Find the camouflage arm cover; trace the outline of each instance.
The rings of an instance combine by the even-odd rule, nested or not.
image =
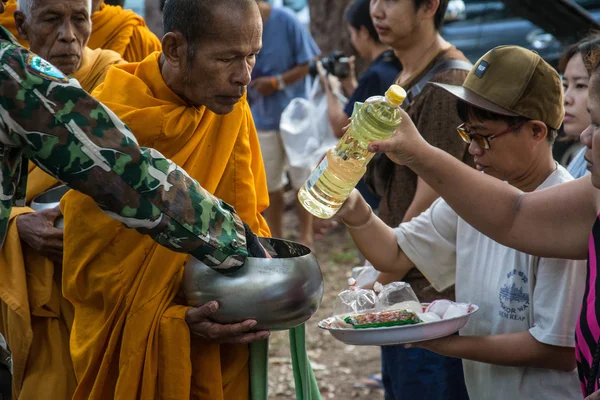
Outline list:
[[[45,171],[74,189],[91,196],[107,215],[120,221],[128,227],[150,236],[158,243],[172,250],[191,254],[211,267],[222,272],[231,272],[242,266],[247,256],[245,229],[243,223],[231,207],[205,190],[182,169],[153,149],[140,148],[133,134],[111,111],[80,88],[76,81],[67,79],[54,67],[29,51],[6,40],[0,40],[0,178],[2,189],[0,203],[0,240],[3,240],[13,200],[20,196],[27,169],[24,157],[31,160]]]

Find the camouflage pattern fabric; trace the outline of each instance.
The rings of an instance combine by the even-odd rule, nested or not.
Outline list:
[[[139,147],[133,134],[111,111],[84,91],[75,80],[70,80],[51,64],[20,46],[4,28],[0,28],[0,245],[4,240],[12,205],[24,206],[28,159],[70,187],[92,197],[106,214],[143,234],[149,235],[158,243],[177,252],[189,253],[211,267],[222,272],[232,272],[240,268],[248,255],[244,225],[231,206],[210,194],[182,169],[153,149]]]

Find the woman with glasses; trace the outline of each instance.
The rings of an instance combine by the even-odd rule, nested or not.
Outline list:
[[[462,358],[466,385],[471,399],[576,399],[581,397],[577,376],[574,343],[576,317],[580,307],[585,277],[582,262],[536,257],[496,242],[478,231],[458,215],[448,203],[440,199],[421,215],[392,229],[377,218],[355,190],[338,213],[338,219],[345,224],[360,250],[377,269],[387,272],[407,273],[414,265],[424,274],[435,289],[441,291],[455,283],[457,301],[478,304],[480,310],[457,335],[413,345],[450,357]],[[502,185],[523,192],[536,192],[573,180],[567,171],[552,159],[552,144],[563,117],[563,94],[559,75],[536,54],[523,48],[511,46],[498,48],[485,55],[468,75],[463,86],[436,84],[457,98],[458,115],[463,122],[457,129],[457,139],[467,142],[479,173],[463,165],[473,176],[489,175]],[[496,203],[472,198],[469,205],[483,213],[495,214]],[[437,162],[441,150],[423,160],[419,152],[410,153],[412,161]],[[456,168],[454,163],[447,163],[443,171],[450,177]],[[468,191],[466,183],[462,191]]]

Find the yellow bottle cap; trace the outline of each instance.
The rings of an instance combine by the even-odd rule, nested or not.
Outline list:
[[[400,105],[405,99],[407,95],[405,90],[400,86],[393,83],[387,91],[386,90],[385,96],[389,102],[396,106]]]

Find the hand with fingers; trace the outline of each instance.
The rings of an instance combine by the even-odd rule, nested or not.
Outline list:
[[[256,320],[248,320],[235,324],[219,324],[210,320],[210,316],[214,314],[218,310],[219,306],[215,300],[200,306],[190,308],[186,313],[185,318],[191,333],[208,341],[216,343],[250,343],[256,341],[267,339],[270,335],[270,331],[252,331],[256,324]]]
[[[401,165],[409,165],[415,160],[420,149],[430,146],[422,137],[420,133],[407,113],[401,109],[402,117],[402,121],[400,125],[395,131],[391,138],[383,140],[379,140],[371,142],[368,147],[369,151],[386,153],[388,157],[395,163]]]
[[[33,249],[42,255],[57,263],[62,264],[63,252],[63,230],[55,227],[56,221],[62,217],[59,206],[54,208],[21,215],[17,219],[17,227],[21,241],[25,243]]]

